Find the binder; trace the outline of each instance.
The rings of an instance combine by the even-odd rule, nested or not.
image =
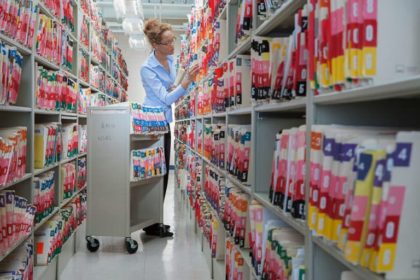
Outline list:
[[[251,57],[248,55],[237,55],[235,60],[234,83],[235,83],[234,88],[234,92],[233,94],[235,99],[235,103],[237,107],[251,107],[251,97],[248,91],[251,87]]]

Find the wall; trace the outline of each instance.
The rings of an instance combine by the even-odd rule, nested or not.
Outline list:
[[[129,72],[128,83],[128,93],[129,101],[141,103],[143,102],[145,96],[145,92],[141,82],[140,73],[140,69],[142,65],[149,55],[151,50],[150,46],[145,50],[139,50],[131,49],[128,42],[128,36],[121,34],[116,34],[122,53],[127,63],[127,67]],[[181,41],[177,40],[175,48],[175,55],[179,54],[180,46],[180,42]],[[170,164],[173,165],[174,163],[174,149],[172,148],[171,152],[171,159]],[[173,136],[174,127],[174,122],[170,125]],[[174,136],[172,138],[172,146],[173,147]],[[179,34],[176,34],[178,38]],[[174,105],[173,110],[174,112]]]

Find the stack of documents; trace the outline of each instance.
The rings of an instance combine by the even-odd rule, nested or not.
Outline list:
[[[236,44],[238,44],[246,38],[250,36],[253,28],[252,24],[253,18],[252,20],[253,12],[253,1],[249,0],[242,0],[238,2],[237,18],[236,23],[236,35],[235,40]]]
[[[35,265],[39,266],[42,265],[48,265],[53,260],[55,256],[59,254],[63,245],[68,239],[77,227],[76,216],[77,208],[76,204],[73,200],[69,205],[64,207],[41,227],[35,234]]]
[[[73,160],[73,162],[67,163],[61,166],[61,186],[63,193],[63,199],[68,199],[73,196],[73,195],[76,191],[76,164]]]
[[[64,28],[57,22],[53,19],[43,14],[39,14],[39,21],[36,39],[36,53],[49,61],[54,64],[61,66],[62,61],[63,57],[63,53],[64,45],[63,36],[65,32]]]
[[[5,259],[0,263],[0,279],[14,279],[31,280],[33,276],[33,265],[34,245],[32,239],[29,239],[16,249]]]
[[[223,217],[223,221],[226,229],[229,233],[233,240],[235,244],[242,248],[249,248],[249,233],[250,229],[249,226],[248,205],[250,200],[250,196],[242,191],[238,188],[230,185],[227,185],[225,189],[225,201]]]
[[[80,114],[87,114],[87,109],[90,98],[90,96],[92,93],[91,88],[85,88],[79,87],[78,102],[77,101],[78,107],[78,108],[77,112]]]
[[[0,129],[0,170],[3,170],[0,174],[0,186],[3,186],[13,182],[22,177],[26,174],[27,145],[27,127],[13,127],[11,128],[4,128]]]
[[[248,173],[249,165],[249,161],[251,146],[251,125],[229,125],[228,129],[227,156],[227,168],[228,172],[237,178],[240,182],[249,183]]]
[[[90,74],[89,67],[89,52],[88,54],[85,50],[81,49],[80,53],[80,57],[79,72],[80,77],[84,82],[89,83],[89,72]]]
[[[219,215],[221,217],[223,216],[222,209],[224,197],[224,189],[225,191],[224,182],[225,182],[224,177],[220,176],[220,175],[215,169],[208,165],[207,165],[205,169],[205,176],[204,193],[207,200],[213,208]]]
[[[163,108],[153,107],[149,107],[143,106],[137,103],[130,103],[131,127],[131,133],[138,134],[165,134],[168,130],[168,125],[165,117],[165,113]]]
[[[0,228],[2,229],[0,232],[0,251],[2,255],[9,250],[19,241],[23,238],[28,236],[31,232],[33,227],[36,208],[32,205],[29,202],[26,198],[16,195],[14,190],[4,190],[0,192]]]
[[[237,246],[235,246],[234,242],[231,238],[227,238],[226,241],[225,259],[226,269],[226,280],[246,279],[245,276],[247,273],[246,271],[248,268],[242,255],[241,252]]]
[[[63,147],[62,142],[61,125],[57,123],[48,123],[44,124],[35,124],[35,147],[34,145],[35,156],[34,161],[35,165],[35,169],[41,169],[48,166],[58,162],[62,159],[62,155]]]
[[[304,185],[305,171],[306,126],[302,126],[297,128],[286,129],[276,135],[275,149],[273,157],[271,183],[269,196],[271,203],[280,207],[283,211],[291,213],[296,218],[305,219],[305,189]]]
[[[3,12],[6,14],[0,18],[0,28],[1,32],[10,38],[13,39],[22,44],[32,50],[33,43],[34,29],[35,28],[38,11],[38,5],[35,1],[31,0],[25,1],[17,1],[7,0],[2,2]]]
[[[78,126],[75,122],[71,124],[63,124],[61,130],[62,131],[62,135],[63,159],[66,159],[76,157],[79,153],[79,139]],[[84,143],[82,144],[86,145],[88,144]]]
[[[211,162],[222,169],[226,168],[225,167],[225,150],[226,140],[225,136],[226,132],[226,126],[223,124],[212,124],[212,131],[211,152]]]
[[[131,150],[131,161],[130,159],[131,167],[131,181],[140,180],[165,175],[167,171],[165,163],[164,148],[159,146],[158,148],[135,150]]]
[[[87,153],[87,125],[78,125],[78,151],[80,154]]]
[[[18,97],[21,80],[23,62],[24,58],[15,48],[5,44],[0,41],[0,64],[2,71],[0,75],[0,105],[9,104],[16,104]]]
[[[105,72],[102,70],[100,66],[98,66],[90,65],[90,81],[91,85],[92,85],[98,89],[103,92],[105,92]]]
[[[56,204],[55,193],[56,193],[55,186],[55,171],[51,171],[43,174],[39,176],[34,178],[33,187],[34,185],[34,194],[33,203],[36,208],[35,223],[37,224],[41,222],[45,218],[52,213]]]
[[[81,157],[83,158],[78,158],[77,165],[77,189],[80,190],[87,186],[87,157]]]
[[[420,141],[420,134],[416,132],[399,132],[391,128],[328,126],[317,125],[312,128],[311,141],[310,201],[308,223],[309,228],[319,235],[336,243],[350,262],[366,267],[375,272],[382,273],[405,273],[406,277],[418,274],[399,258],[409,260],[416,258],[411,253],[409,238],[415,238],[420,232],[420,228],[410,223],[416,203],[414,197],[418,193],[415,182],[418,178],[416,170]]]
[[[46,69],[39,65],[36,69],[36,104],[37,108],[45,110],[76,112],[76,104],[78,97],[78,87],[76,82],[59,71],[50,70]]]
[[[186,172],[181,174],[187,178],[187,185],[186,189],[190,202],[190,204],[193,208],[195,205],[197,196],[201,191],[202,185],[201,187],[202,181],[202,162],[201,158],[190,152],[187,156],[187,167],[182,171]]]
[[[288,37],[262,37],[254,36],[251,48],[251,67],[252,71],[251,78],[251,96],[254,102],[280,100],[288,100],[293,98],[306,96],[307,64],[307,27],[306,20],[308,12],[307,6],[299,10],[295,17],[295,26],[292,35]]]
[[[415,55],[420,46],[420,37],[414,27],[418,17],[417,11],[420,7],[420,1],[410,0],[401,5],[391,0],[380,1],[376,0],[359,2],[351,0],[330,1],[310,0],[308,23],[308,34],[309,78],[311,87],[319,93],[326,93],[365,85],[386,83],[393,80],[397,80],[420,74],[420,59]],[[403,51],[393,51],[400,47],[400,42],[406,42],[408,37],[410,37],[410,43],[406,44]],[[394,20],[388,20],[391,13]],[[406,34],[416,34],[411,36]]]

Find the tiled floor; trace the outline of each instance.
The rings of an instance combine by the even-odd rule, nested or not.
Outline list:
[[[175,234],[173,238],[159,238],[146,236],[143,231],[133,233],[132,237],[139,242],[139,251],[131,256],[126,252],[123,238],[100,237],[101,246],[98,252],[90,253],[83,245],[72,258],[61,275],[60,280],[113,279],[163,280],[178,279],[186,280],[193,279],[205,280],[210,279],[210,272],[209,267],[201,250],[201,240],[194,234],[191,223],[188,219],[188,212],[178,195],[174,193],[173,176],[171,176],[164,208],[164,223],[170,225]]]

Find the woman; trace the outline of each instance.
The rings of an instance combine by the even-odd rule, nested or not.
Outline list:
[[[176,76],[173,54],[176,39],[169,24],[162,23],[154,18],[145,22],[144,32],[153,49],[151,53],[141,68],[141,78],[146,94],[144,105],[164,108],[166,119],[168,123],[172,123],[172,112],[171,105],[177,101],[180,97],[184,96],[189,85],[195,78],[199,70],[198,66],[188,70],[180,85],[174,87],[174,83]],[[164,135],[164,141],[165,157],[167,173],[164,177],[164,186],[163,199],[165,198],[168,182],[171,143],[171,133],[169,132]],[[161,224],[155,224],[144,229],[146,234],[164,237],[170,237],[174,234],[169,231],[169,226]]]

